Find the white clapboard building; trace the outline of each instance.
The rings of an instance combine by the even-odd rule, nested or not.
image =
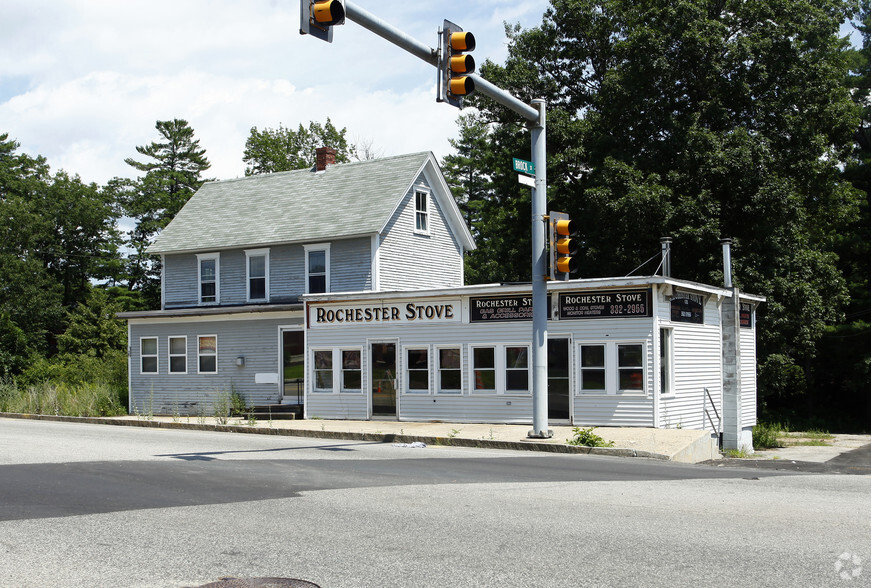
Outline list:
[[[150,248],[163,259],[161,310],[121,314],[129,323],[129,377],[131,410],[159,413],[211,414],[217,398],[236,392],[250,405],[299,404],[308,418],[513,423],[532,423],[530,285],[463,285],[463,254],[475,246],[432,153],[421,153],[346,164],[333,164],[331,149],[319,149],[316,168],[204,184]],[[746,439],[756,418],[755,309],[763,297],[664,276],[550,281],[548,336],[548,401],[550,422],[608,426],[679,427],[720,431]]]

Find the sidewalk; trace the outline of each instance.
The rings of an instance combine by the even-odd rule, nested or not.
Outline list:
[[[306,420],[258,420],[252,423],[245,418],[229,418],[226,424],[219,424],[214,417],[128,416],[99,418],[1,414],[0,417],[25,418],[131,426],[225,431],[241,433],[268,434],[318,438],[345,439],[395,443],[423,442],[429,446],[458,446],[604,455],[624,457],[638,457],[688,463],[721,459],[710,432],[686,429],[621,428],[596,428],[593,432],[607,441],[612,441],[615,446],[595,448],[569,445],[567,441],[573,437],[573,426],[552,426],[553,437],[549,439],[531,439],[527,436],[531,427],[527,424],[508,425],[496,424],[424,422],[401,422],[394,420],[359,421],[314,419]]]

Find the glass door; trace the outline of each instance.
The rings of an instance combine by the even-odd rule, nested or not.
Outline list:
[[[548,419],[556,421],[570,421],[570,369],[569,365],[570,353],[570,342],[568,338],[548,338]]]
[[[292,404],[295,400],[296,404],[303,404],[304,390],[304,359],[305,355],[304,344],[304,334],[302,330],[283,330],[282,335],[282,393],[285,401]]]
[[[370,343],[370,363],[371,385],[372,411],[373,416],[396,416],[396,390],[397,386],[396,373],[396,343]]]

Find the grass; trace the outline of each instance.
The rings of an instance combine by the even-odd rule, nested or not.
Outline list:
[[[566,443],[572,445],[594,447],[614,447],[614,441],[607,441],[600,436],[593,433],[594,427],[585,428],[577,427],[573,427],[574,438],[566,440]]]
[[[100,383],[80,383],[76,384],[64,383],[42,382],[21,386],[8,382],[0,382],[0,412],[73,416],[113,416],[126,414],[126,409],[123,405],[118,390],[108,385]]]
[[[752,455],[745,448],[735,450],[735,449],[728,450],[724,452],[725,457],[730,458],[743,459],[748,458]]]

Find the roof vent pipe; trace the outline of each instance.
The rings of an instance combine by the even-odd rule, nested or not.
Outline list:
[[[662,237],[660,240],[661,246],[662,262],[661,260],[662,274],[663,277],[671,277],[671,260],[670,253],[672,238],[670,237]]]
[[[731,255],[731,250],[732,238],[721,238],[720,241],[722,245],[723,257],[724,288],[732,288],[732,278]]]

